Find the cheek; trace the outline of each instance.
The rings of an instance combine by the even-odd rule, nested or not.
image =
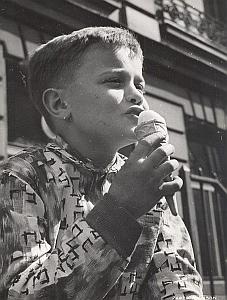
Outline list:
[[[99,100],[101,105],[102,105],[103,111],[104,109],[107,114],[115,113],[114,112],[119,110],[123,100],[124,95],[122,91],[116,90],[107,90],[109,91],[105,93],[100,96],[99,94],[98,96]]]
[[[84,92],[83,95],[81,91],[78,95],[78,97],[79,101],[76,101],[74,109],[77,115],[85,112],[89,112],[89,114],[94,116],[95,120],[98,116],[101,120],[102,119],[110,118],[112,114],[120,109],[120,105],[122,102],[124,95],[123,91],[121,90],[112,89],[106,90],[102,90],[102,88],[98,89],[94,89],[93,88],[92,93],[86,92]]]
[[[108,99],[112,99],[109,101],[115,102],[113,103],[118,103],[118,104],[122,102],[124,98],[124,90],[120,89],[110,89],[106,92],[106,96],[110,98]]]

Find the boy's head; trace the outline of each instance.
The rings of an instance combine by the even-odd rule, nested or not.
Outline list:
[[[49,116],[42,99],[44,91],[50,88],[63,88],[73,80],[76,70],[80,67],[83,62],[83,56],[91,45],[98,44],[108,48],[118,49],[124,47],[130,50],[129,54],[131,57],[138,56],[143,62],[143,56],[142,51],[138,42],[133,35],[126,29],[111,27],[90,27],[73,32],[70,34],[57,37],[45,44],[40,46],[31,57],[29,64],[29,78],[28,82],[32,99],[35,105],[48,122],[49,120]]]

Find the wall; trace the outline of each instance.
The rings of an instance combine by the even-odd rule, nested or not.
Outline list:
[[[7,109],[6,90],[6,78],[5,61],[3,56],[4,54],[3,44],[0,43],[0,142],[0,159],[1,159],[7,156],[7,112],[6,114]]]

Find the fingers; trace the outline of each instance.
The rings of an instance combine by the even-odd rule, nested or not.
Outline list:
[[[166,161],[159,166],[156,171],[156,176],[160,178],[164,179],[179,167],[179,164],[177,160],[176,159],[172,159],[167,161]],[[167,181],[169,181],[168,179]]]
[[[182,179],[178,176],[174,176],[172,181],[166,182],[165,182],[160,186],[159,190],[161,190],[163,196],[172,195],[178,191],[182,188],[183,183]]]
[[[146,160],[145,164],[150,166],[148,167],[151,168],[156,169],[161,163],[169,158],[174,152],[174,146],[170,144],[164,144],[164,145],[158,148],[152,152]]]

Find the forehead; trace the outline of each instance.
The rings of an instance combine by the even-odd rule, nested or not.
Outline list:
[[[125,69],[131,73],[142,74],[143,63],[141,58],[139,54],[131,53],[130,49],[126,47],[122,47],[118,48],[114,47],[108,47],[98,44],[94,44],[89,47],[83,55],[80,61],[79,66],[75,73],[76,77],[78,75],[80,76],[87,72],[91,73],[98,73],[103,71],[107,69]]]

